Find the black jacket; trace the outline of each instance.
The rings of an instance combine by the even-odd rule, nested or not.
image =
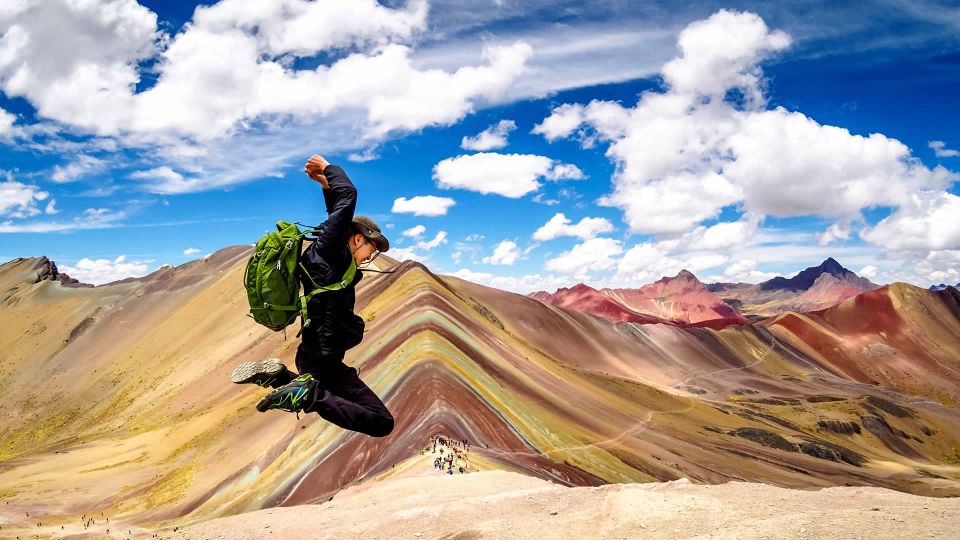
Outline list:
[[[323,190],[328,219],[318,227],[317,240],[308,246],[301,258],[304,267],[317,285],[322,286],[340,281],[347,269],[352,255],[347,245],[357,200],[357,190],[342,169],[335,165],[328,165],[323,172],[327,179],[330,187]],[[309,353],[319,355],[337,355],[359,344],[363,337],[364,320],[353,312],[355,304],[355,287],[362,277],[358,269],[350,285],[341,290],[324,292],[315,296],[308,304],[309,326],[303,329],[302,348]],[[306,295],[315,287],[308,277],[301,272],[300,279]]]

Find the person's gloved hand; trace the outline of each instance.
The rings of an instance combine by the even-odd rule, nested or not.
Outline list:
[[[314,153],[308,160],[305,165],[305,173],[312,179],[322,184],[324,189],[329,189],[329,184],[325,176],[323,175],[323,171],[329,164],[324,158]]]

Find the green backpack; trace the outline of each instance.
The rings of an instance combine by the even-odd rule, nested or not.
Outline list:
[[[308,234],[319,232],[315,229],[300,231],[296,223],[292,224],[284,221],[277,221],[277,232],[271,232],[260,238],[247,264],[244,280],[250,306],[250,316],[257,322],[275,331],[283,330],[296,319],[298,313],[302,318],[302,325],[298,336],[310,323],[307,311],[307,304],[315,296],[324,292],[343,289],[353,281],[357,268],[354,258],[350,257],[350,265],[339,282],[323,286],[316,285],[300,261],[303,238]],[[298,277],[300,271],[304,272],[315,288],[306,295],[300,295],[300,283]]]

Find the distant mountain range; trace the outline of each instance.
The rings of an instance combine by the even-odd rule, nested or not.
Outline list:
[[[582,283],[570,288],[562,288],[553,293],[538,291],[527,295],[548,304],[594,314],[615,321],[646,323],[667,323],[685,327],[706,326],[717,329],[730,325],[739,325],[787,311],[808,312],[828,308],[863,292],[878,288],[876,284],[845,268],[833,258],[829,258],[818,266],[808,268],[791,278],[777,277],[758,284],[728,283],[703,284],[695,275],[685,269],[673,277],[665,277],[658,281],[635,289],[594,289]]]
[[[804,313],[824,309],[838,304],[860,293],[875,289],[878,285],[845,268],[833,258],[828,258],[819,265],[805,269],[792,278],[777,277],[755,285],[719,283],[708,285],[708,289],[735,307],[743,315],[755,320],[776,315],[788,311]]]
[[[749,481],[809,489],[840,485],[879,486],[927,495],[960,496],[956,464],[960,456],[960,291],[951,287],[935,292],[899,283],[861,293],[839,305],[808,313],[785,312],[761,321],[745,323],[725,295],[712,292],[688,271],[635,290],[570,288],[571,303],[589,300],[619,319],[615,321],[433,272],[421,264],[379,256],[374,266],[394,273],[367,274],[357,287],[356,313],[366,321],[365,339],[345,359],[393,411],[397,425],[389,437],[372,438],[342,430],[312,414],[258,413],[254,407],[265,389],[230,383],[229,374],[238,363],[275,356],[293,368],[298,340],[255,324],[250,317],[242,278],[251,247],[235,245],[201,259],[144,276],[91,288],[65,286],[46,259],[16,259],[0,266],[0,393],[7,398],[0,419],[0,515],[5,535],[14,527],[58,537],[61,525],[104,514],[119,527],[180,525],[268,507],[326,503],[346,487],[361,490],[404,470],[421,474],[422,450],[438,432],[471,442],[471,464],[479,470],[511,470],[567,486],[683,479],[698,483]],[[850,285],[849,276],[821,272],[805,291],[758,291],[810,302]]]
[[[822,262],[819,266],[807,268],[792,278],[776,277],[759,284],[760,290],[769,291],[773,290],[806,291],[811,288],[818,279],[825,274],[832,276],[838,281],[852,285],[863,291],[870,290],[877,287],[877,285],[847,269],[831,257]]]
[[[934,291],[938,291],[943,290],[951,286],[941,283],[942,284],[935,285],[931,285],[928,290]],[[953,285],[953,287],[960,288],[960,283],[955,284],[957,285]]]
[[[571,288],[562,288],[551,294],[545,291],[538,291],[527,295],[545,303],[598,315],[613,321],[644,323],[666,323],[681,326],[707,326],[719,328],[733,324],[747,324],[749,321],[728,304],[709,291],[707,287],[688,271],[684,270],[673,277],[667,277],[637,289],[622,288],[597,290],[581,283]]]

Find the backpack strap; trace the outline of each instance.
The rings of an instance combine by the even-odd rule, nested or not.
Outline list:
[[[294,224],[302,226],[307,229],[301,232],[301,237],[305,237],[310,234],[316,234],[323,231],[322,225],[308,225],[298,221]],[[315,240],[318,238],[314,237],[315,238],[309,238],[309,240]]]
[[[300,262],[300,269],[306,274],[308,278],[315,287],[310,293],[300,296],[299,301],[299,309],[303,323],[297,337],[301,335],[304,329],[310,325],[311,321],[308,317],[307,305],[313,297],[324,292],[334,291],[344,289],[352,283],[356,273],[357,268],[355,259],[351,256],[349,265],[339,282],[323,286],[316,286],[316,283]]]

